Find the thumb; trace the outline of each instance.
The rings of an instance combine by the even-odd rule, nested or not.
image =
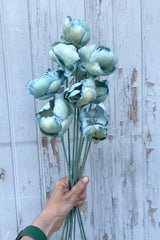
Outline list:
[[[71,194],[74,199],[76,200],[79,195],[84,191],[85,191],[87,185],[89,181],[89,179],[86,175],[85,177],[81,178],[75,185],[71,190]]]

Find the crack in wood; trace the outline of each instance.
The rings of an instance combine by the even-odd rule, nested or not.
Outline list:
[[[116,204],[116,198],[112,197],[112,205],[115,206]]]
[[[154,83],[148,82],[146,82],[146,85],[149,87],[153,87],[154,85]]]
[[[108,135],[108,138],[111,143],[113,139],[113,135]]]
[[[131,217],[130,222],[130,228],[133,229],[133,219]]]
[[[129,105],[128,110],[128,117],[131,121],[132,119],[135,125],[136,125],[138,121],[137,115],[138,113],[137,96],[137,87],[132,87],[131,90],[131,92],[132,104]],[[131,76],[131,84],[132,86],[134,82],[136,81],[137,77],[137,72],[136,68],[133,68],[133,70]]]
[[[149,148],[147,149],[146,150],[146,158],[148,159],[150,154],[154,149],[153,148]]]
[[[135,134],[134,139],[136,142],[137,140],[137,136]]]
[[[59,153],[57,149],[58,144],[57,139],[51,138],[51,145],[53,150],[53,154],[55,157],[57,162],[58,172],[60,172],[60,162]]]
[[[108,240],[108,236],[106,232],[104,236],[103,235],[103,240]]]
[[[47,137],[43,137],[41,138],[42,146],[43,147],[47,148],[48,144],[48,138]]]
[[[153,208],[151,207],[152,203],[152,202],[153,201],[149,200],[148,199],[149,207],[148,213],[151,218],[151,222],[154,227],[155,225],[155,221],[153,217],[153,212],[154,214],[157,210],[157,208]]]
[[[122,68],[118,68],[118,74],[120,78],[122,75],[123,69]]]
[[[137,101],[137,87],[132,87],[131,93],[132,99],[132,104],[129,105],[128,112],[128,118],[134,122],[134,124],[137,124],[138,120],[137,115],[138,110]]]
[[[125,121],[120,121],[120,126],[123,126],[124,122]]]
[[[157,111],[156,110],[156,107],[153,107],[153,112]]]
[[[137,77],[137,71],[135,67],[132,72],[131,79],[131,84],[132,84],[136,81]]]
[[[49,199],[50,197],[50,192],[48,190],[46,193],[46,198]]]
[[[5,179],[6,171],[5,169],[1,168],[0,171],[0,179],[3,180]]]
[[[147,139],[149,142],[152,141],[152,138],[150,133],[148,131],[147,135]]]

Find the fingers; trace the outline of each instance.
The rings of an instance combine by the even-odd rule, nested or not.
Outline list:
[[[77,199],[78,201],[81,200],[85,200],[87,195],[87,192],[85,188],[85,191],[80,194]]]
[[[82,200],[84,200],[86,196],[86,187],[89,181],[89,178],[87,177],[83,177],[83,178],[79,180],[71,190],[69,196],[69,197],[71,201],[73,206],[75,206],[77,202],[77,199]]]
[[[78,208],[79,208],[83,206],[87,195],[87,192],[85,188],[84,192],[81,193],[77,199],[77,203],[74,205]]]
[[[75,206],[78,208],[82,207],[83,206],[85,201],[83,199],[82,201],[78,201]]]
[[[61,191],[63,191],[64,189],[64,192],[66,188],[68,191],[69,187],[69,177],[64,177],[59,179],[58,179],[55,184],[55,187]]]

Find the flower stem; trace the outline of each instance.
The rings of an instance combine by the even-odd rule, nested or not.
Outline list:
[[[74,154],[75,150],[75,139],[76,125],[76,117],[75,119],[76,113],[76,107],[74,110],[74,122],[73,137],[73,142],[72,157],[72,180],[74,177],[74,164],[75,166],[74,162],[75,152]]]
[[[65,240],[69,239],[67,237],[68,233],[68,229],[69,221],[67,221],[67,225],[65,235]]]
[[[63,240],[63,238],[65,230],[68,220],[69,216],[67,215],[65,219],[64,225],[63,226],[62,233],[60,239],[61,240]]]
[[[79,180],[82,176],[85,165],[88,155],[91,144],[91,142],[88,138],[87,140],[85,150],[83,159],[82,164],[82,165],[79,178]]]
[[[68,156],[69,166],[69,170],[70,168],[71,162],[70,149],[70,131],[69,128],[67,134],[68,132]],[[66,88],[68,88],[68,77],[66,80]],[[71,190],[71,186],[69,186],[70,188]]]
[[[68,128],[68,163],[69,167],[68,165],[70,172],[71,175],[71,167],[70,168],[71,164],[70,149],[70,131]],[[69,183],[69,189],[71,189],[71,185]],[[73,176],[71,176],[71,177],[72,177]]]
[[[86,238],[84,230],[83,223],[81,217],[80,211],[77,207],[76,209],[76,212],[79,224],[80,228],[80,232],[81,234],[82,240],[86,240]]]
[[[80,144],[79,143],[79,147],[78,160],[78,165],[79,165],[81,157],[81,155],[82,151],[85,138],[86,137],[83,137]]]
[[[78,164],[78,147],[79,133],[79,110],[77,107],[77,114],[76,115],[77,119],[75,120],[77,120],[76,125],[76,150],[75,154],[76,152],[75,159],[74,174],[74,179],[73,183],[75,184],[77,182],[77,178]]]
[[[72,234],[73,220],[73,209],[71,210],[70,219],[70,226],[69,235],[69,239],[72,239]]]
[[[73,240],[75,240],[75,236],[76,224],[76,216],[75,212],[76,208],[74,206],[73,211],[74,215],[74,219],[73,232]]]
[[[67,166],[68,171],[69,175],[69,181],[71,184],[71,188],[73,185],[73,183],[71,174],[69,166],[69,162],[68,162],[66,150],[64,142],[64,139],[62,135],[61,139],[64,152]]]

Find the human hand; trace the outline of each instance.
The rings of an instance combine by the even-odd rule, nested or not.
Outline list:
[[[78,207],[78,208],[82,206],[86,197],[86,187],[89,181],[89,177],[84,177],[78,181],[74,187],[70,190],[69,189],[69,179],[70,178],[66,177],[65,178],[61,178],[57,180],[54,187],[51,195],[49,199],[40,214],[34,221],[32,225],[39,227],[46,235],[48,240],[52,234],[58,230],[59,230],[62,225],[65,218],[74,206]]]

